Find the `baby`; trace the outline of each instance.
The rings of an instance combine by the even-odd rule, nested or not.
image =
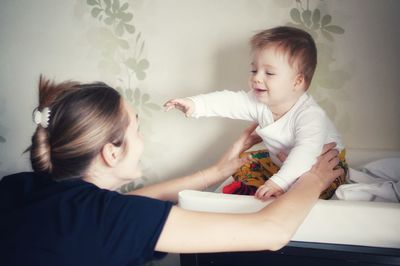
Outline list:
[[[311,82],[317,63],[317,52],[315,43],[311,35],[304,31],[293,27],[275,27],[258,33],[250,39],[252,53],[251,72],[249,80],[250,92],[221,91],[185,98],[169,100],[164,105],[167,111],[176,108],[182,111],[189,117],[211,117],[216,116],[253,121],[257,121],[259,125],[256,131],[261,137],[268,151],[270,158],[279,170],[270,177],[255,192],[256,197],[263,200],[283,194],[297,178],[310,169],[316,161],[317,156],[321,153],[323,145],[330,142],[336,142],[338,150],[342,152],[340,157],[344,164],[344,148],[338,132],[323,110],[307,92]],[[278,159],[278,155],[283,150],[288,156],[283,163]],[[336,186],[345,182],[345,175],[336,180]]]

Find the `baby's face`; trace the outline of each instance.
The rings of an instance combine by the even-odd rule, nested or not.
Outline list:
[[[285,53],[277,48],[276,45],[270,45],[260,50],[257,50],[253,52],[251,67],[251,73],[249,81],[250,88],[259,100],[271,107],[282,105],[293,102],[300,96],[296,86],[299,75],[295,65],[292,66],[289,62],[288,57]]]

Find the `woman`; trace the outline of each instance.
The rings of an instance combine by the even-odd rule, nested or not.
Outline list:
[[[115,90],[103,83],[81,84],[74,82],[53,83],[41,77],[39,84],[39,107],[34,113],[34,120],[38,125],[33,137],[30,152],[33,172],[17,174],[5,177],[0,181],[0,259],[1,265],[140,265],[167,252],[210,252],[279,249],[287,243],[317,200],[320,193],[337,177],[343,173],[341,169],[334,169],[338,162],[337,151],[333,150],[334,144],[327,145],[325,154],[320,157],[312,169],[301,177],[288,192],[257,213],[236,215],[232,214],[200,213],[181,209],[171,203],[177,201],[177,193],[184,189],[202,189],[222,181],[249,159],[239,159],[239,154],[261,140],[253,132],[256,125],[249,127],[216,164],[192,175],[163,182],[134,191],[131,195],[122,195],[113,191],[123,184],[140,176],[138,164],[143,148],[143,142],[138,129],[137,115]]]

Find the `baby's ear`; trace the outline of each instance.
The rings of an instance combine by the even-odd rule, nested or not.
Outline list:
[[[298,73],[300,74],[297,74],[294,80],[294,90],[296,91],[301,90],[305,90],[306,87],[304,75],[302,73]]]

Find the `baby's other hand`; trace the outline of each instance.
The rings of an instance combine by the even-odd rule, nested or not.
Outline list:
[[[267,180],[264,184],[265,185],[260,186],[256,192],[255,195],[256,198],[264,201],[272,197],[277,197],[283,194],[284,192],[276,183],[271,180]]]
[[[194,110],[194,102],[191,100],[187,98],[180,98],[178,99],[173,99],[169,100],[163,105],[165,109],[165,111],[168,111],[175,108],[181,111],[188,117],[190,117]]]

